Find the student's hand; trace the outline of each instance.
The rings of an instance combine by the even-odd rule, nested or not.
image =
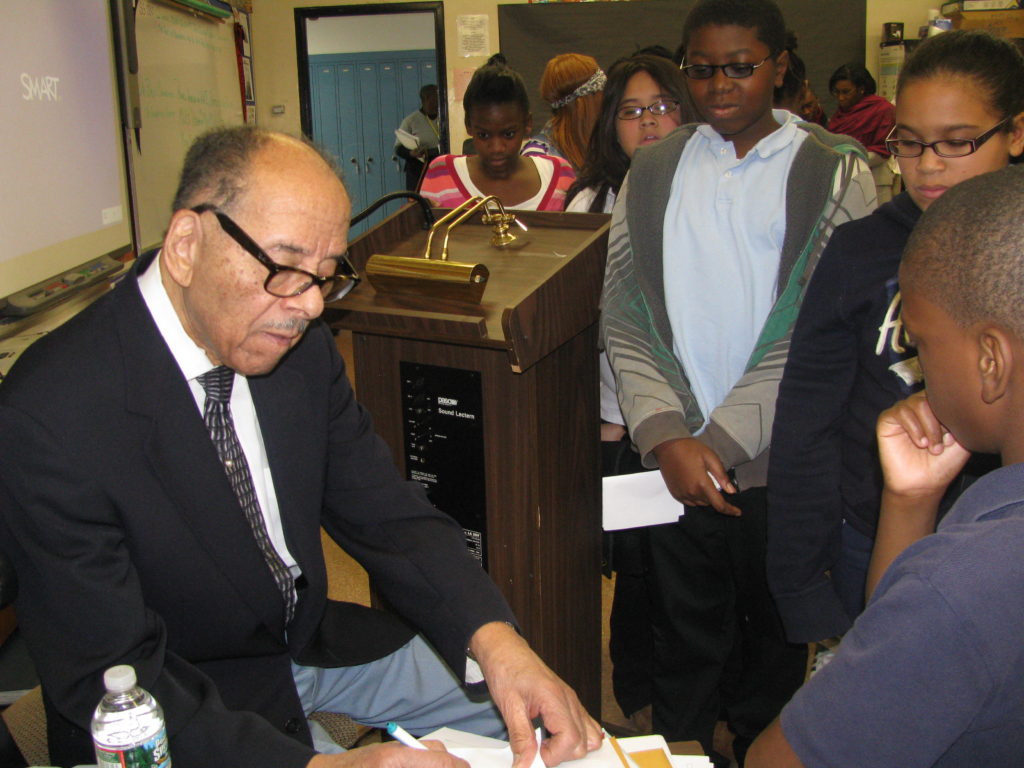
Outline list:
[[[600,727],[585,711],[573,690],[542,662],[525,641],[513,628],[502,622],[491,622],[478,629],[471,638],[470,649],[480,665],[492,697],[504,718],[514,759],[513,768],[526,768],[532,763],[537,749],[532,720],[539,716],[551,737],[543,742],[539,751],[546,766],[554,766],[564,761],[581,758],[600,747],[602,736]]]
[[[307,768],[470,768],[467,762],[447,752],[440,742],[429,740],[420,742],[428,749],[422,750],[412,748],[393,742],[372,745],[353,749],[341,754],[318,754],[307,764]]]
[[[721,492],[716,489],[711,474],[726,492],[735,494],[736,490],[731,482],[721,461],[713,449],[694,438],[668,440],[655,447],[653,451],[657,459],[668,490],[675,499],[686,505],[699,506],[710,506],[720,513],[732,516],[741,516],[741,510],[726,501]]]
[[[945,489],[966,463],[969,454],[937,419],[928,402],[926,392],[920,392],[896,404],[880,415],[876,429],[884,478],[876,537],[867,573],[865,596],[870,599],[885,573],[897,557],[909,547],[934,531],[940,502]]]
[[[949,484],[964,466],[970,454],[937,419],[928,402],[926,390],[895,404],[880,415],[876,429],[886,491],[889,495],[917,498],[941,496]]]

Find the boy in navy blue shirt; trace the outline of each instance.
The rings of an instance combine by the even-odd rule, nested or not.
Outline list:
[[[868,577],[869,605],[843,640],[834,660],[805,685],[749,751],[749,768],[840,765],[884,767],[1017,765],[1024,753],[1024,502],[1024,320],[1024,233],[1018,218],[1024,203],[1024,168],[1014,167],[963,181],[926,210],[909,240],[900,269],[903,320],[909,343],[916,346],[927,389],[881,414],[877,430],[884,482],[878,533]],[[975,481],[934,529],[940,498],[971,452],[1000,453],[1003,467]]]

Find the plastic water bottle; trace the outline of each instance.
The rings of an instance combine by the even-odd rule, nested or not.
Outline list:
[[[168,768],[172,766],[162,708],[148,692],[138,686],[135,670],[129,665],[120,665],[108,669],[103,676],[107,691],[94,712],[91,729],[99,768]]]

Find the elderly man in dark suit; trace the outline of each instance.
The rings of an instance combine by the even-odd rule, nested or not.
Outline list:
[[[305,715],[316,709],[342,711],[373,725],[396,719],[416,733],[446,724],[492,734],[505,722],[519,766],[535,757],[530,720],[540,716],[552,735],[540,751],[548,765],[580,756],[599,745],[601,733],[574,696],[518,636],[507,604],[464,547],[458,526],[431,506],[419,488],[401,479],[366,413],[355,400],[331,335],[318,318],[324,303],[352,281],[343,268],[350,206],[344,188],[327,162],[309,144],[249,127],[207,133],[190,149],[162,249],[141,259],[120,286],[28,351],[0,389],[0,540],[14,561],[21,587],[17,610],[44,687],[53,762],[92,762],[87,726],[103,690],[101,673],[114,664],[129,663],[165,710],[175,768],[242,765],[280,768],[355,765],[455,768],[457,760],[439,749],[420,751],[389,744],[330,755],[316,751]],[[319,532],[321,526],[366,567],[383,595],[432,645],[391,615],[328,600]],[[467,694],[480,679],[487,682],[491,700]]]

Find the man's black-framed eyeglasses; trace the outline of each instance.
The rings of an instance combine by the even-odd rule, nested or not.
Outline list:
[[[346,254],[326,262],[335,261],[335,272],[330,275],[318,275],[299,268],[279,264],[269,257],[263,249],[229,216],[213,204],[205,203],[191,208],[192,212],[199,214],[210,212],[214,214],[223,230],[243,249],[263,265],[269,272],[263,287],[269,294],[281,298],[290,298],[301,294],[315,284],[319,289],[325,301],[337,300],[348,294],[361,280]]]
[[[756,69],[765,64],[773,56],[769,55],[756,64],[739,62],[732,62],[720,65],[704,64],[680,64],[680,68],[688,79],[700,80],[713,78],[716,69],[720,69],[730,79],[741,79],[750,77]]]
[[[923,142],[918,140],[893,138],[898,128],[894,126],[884,142],[887,149],[891,154],[897,157],[912,158],[920,157],[926,148],[931,148],[937,156],[947,158],[956,158],[968,156],[977,151],[982,145],[999,131],[1011,118],[1006,117],[989,130],[972,139],[948,139],[931,142]]]
[[[659,99],[646,106],[633,105],[621,106],[616,110],[616,117],[620,120],[635,120],[641,118],[644,111],[648,111],[653,117],[659,117],[674,112],[679,108],[680,104],[679,100],[669,99]]]

